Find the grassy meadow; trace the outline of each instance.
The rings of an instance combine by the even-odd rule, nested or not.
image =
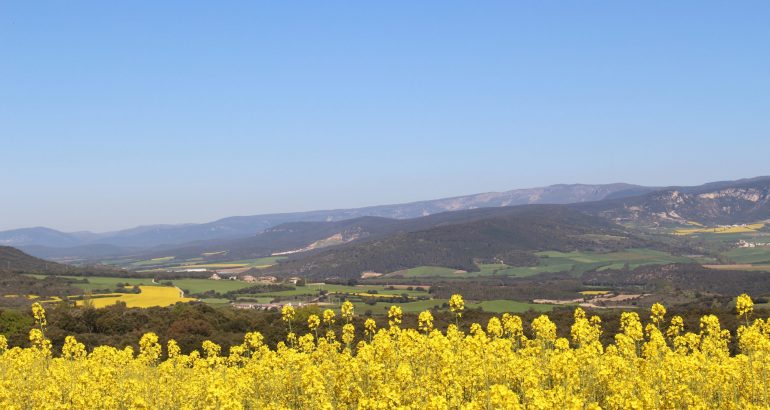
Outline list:
[[[736,264],[770,264],[770,247],[757,247],[755,248],[736,248],[724,253],[724,255]],[[767,238],[768,242],[770,242],[770,237]]]
[[[459,271],[444,267],[425,266],[394,272],[388,275],[410,278],[469,278],[483,276],[500,276],[527,277],[542,273],[569,272],[577,275],[592,269],[622,269],[627,262],[631,269],[642,265],[693,262],[691,258],[676,256],[661,251],[646,249],[628,249],[628,250],[609,253],[577,251],[568,253],[555,251],[538,252],[539,262],[537,266],[525,267],[514,267],[503,264],[479,264],[480,271],[474,272]]]
[[[374,298],[379,297],[391,297],[405,295],[416,298],[419,297],[429,297],[428,291],[422,291],[402,289],[388,289],[388,287],[383,285],[358,285],[354,286],[330,284],[309,284],[305,286],[298,286],[291,290],[261,293],[255,295],[247,294],[238,295],[236,296],[250,298],[255,296],[262,297],[270,297],[276,299],[285,299],[290,298],[297,299],[303,297],[317,297],[323,291],[331,295],[335,295],[339,297],[370,297]]]

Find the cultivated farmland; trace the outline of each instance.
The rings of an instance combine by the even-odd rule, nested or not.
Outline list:
[[[140,293],[114,294],[100,295],[97,297],[88,298],[76,302],[76,306],[82,306],[89,303],[98,308],[108,306],[120,302],[124,302],[129,307],[138,307],[169,306],[179,302],[189,302],[196,299],[182,297],[181,291],[175,287],[153,286],[139,286]]]
[[[499,276],[526,277],[548,272],[567,272],[578,275],[589,270],[620,269],[624,268],[627,263],[630,269],[640,266],[654,264],[687,263],[694,260],[687,257],[675,256],[665,252],[648,249],[629,249],[627,250],[607,253],[583,251],[568,252],[548,251],[535,253],[539,257],[538,266],[513,267],[502,263],[494,264],[478,264],[479,271],[473,272],[460,271],[445,267],[423,266],[391,273],[389,276],[394,277],[400,276],[406,278],[418,277],[467,278],[486,276]]]

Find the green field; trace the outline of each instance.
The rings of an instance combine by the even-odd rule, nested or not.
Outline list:
[[[695,233],[687,236],[702,241],[711,246],[712,250],[719,253],[733,264],[751,264],[770,265],[770,247],[740,248],[736,247],[737,242],[742,241],[761,243],[770,243],[770,234],[765,226],[764,230],[744,232],[722,233],[713,233],[709,232]],[[698,261],[707,264],[715,264],[715,261]],[[729,246],[729,250],[725,251],[723,250]]]
[[[219,293],[224,293],[240,289],[254,285],[255,284],[240,281],[226,280],[194,279],[173,279],[168,280],[188,294],[197,294],[212,290]]]
[[[153,258],[153,259],[137,261],[132,263],[132,265],[137,266],[145,266],[158,265],[173,261],[175,259],[172,255],[167,257]]]
[[[268,297],[249,295],[243,295],[243,297],[240,297],[235,300],[238,301],[247,302],[264,303],[270,303],[275,299],[272,297]]]
[[[507,312],[510,313],[520,313],[532,310],[540,312],[552,311],[553,307],[552,305],[542,304],[537,304],[508,300],[491,300],[487,301],[482,301],[475,303],[466,304],[467,308],[474,309],[480,307],[486,312],[503,313]]]
[[[764,265],[740,264],[723,264],[721,265],[702,265],[705,267],[710,269],[723,270],[734,270],[751,271],[770,272],[770,264]]]
[[[463,277],[464,273],[457,273],[456,269],[434,266],[422,266],[396,272],[389,275],[401,275],[405,277]]]
[[[252,266],[259,266],[272,265],[278,263],[279,261],[288,258],[285,256],[270,256],[268,257],[264,257],[260,258],[231,261],[225,262],[227,263],[238,264],[242,264]]]
[[[571,252],[567,253],[551,251],[536,254],[541,257],[541,265],[544,258],[549,260],[546,264],[572,264],[575,271],[581,270],[581,265],[589,265],[589,269],[596,267],[600,270],[605,269],[622,269],[627,262],[631,270],[639,266],[654,264],[683,263],[692,262],[691,258],[676,256],[660,251],[648,249],[627,249],[629,250],[608,253],[586,252]]]
[[[391,295],[398,296],[405,294],[412,296],[427,296],[428,292],[402,289],[388,289],[383,285],[360,285],[354,286],[327,284],[309,284],[306,286],[299,286],[292,290],[281,291],[264,293],[260,293],[259,296],[285,297],[302,296],[317,296],[322,289],[330,293],[334,293],[343,295],[348,294],[353,295],[375,291],[377,295]],[[245,297],[248,295],[238,295]]]
[[[770,264],[770,247],[761,247],[757,248],[735,248],[723,254],[735,263],[742,264]],[[766,240],[770,243],[770,238]]]
[[[497,275],[502,276],[525,277],[535,275],[540,273],[559,272],[567,271],[571,270],[573,263],[563,263],[560,261],[556,263],[541,258],[539,266],[529,267],[512,267],[501,264],[479,264],[480,272],[472,272],[468,275],[477,276],[482,276]]]
[[[120,266],[129,269],[134,269],[146,271],[192,268],[202,268],[219,269],[247,267],[264,267],[276,264],[279,261],[286,258],[285,256],[273,256],[250,259],[231,261],[218,261],[214,262],[204,256],[213,257],[222,252],[211,252],[205,253],[201,256],[187,259],[177,259],[171,256],[142,260],[131,260],[127,259],[109,260],[102,261],[102,263]]]
[[[687,235],[691,238],[696,238],[705,242],[717,245],[732,245],[741,240],[752,242],[770,242],[770,232],[761,231],[757,232],[747,232],[725,233],[702,233]]]
[[[441,267],[424,266],[392,273],[390,275],[401,275],[405,277],[425,277],[464,278],[483,276],[502,276],[525,277],[548,272],[569,272],[577,275],[592,269],[622,269],[627,262],[631,269],[644,265],[693,262],[691,258],[674,256],[665,252],[646,249],[627,249],[629,250],[608,253],[575,251],[569,253],[553,251],[538,252],[539,265],[530,267],[513,267],[502,264],[478,264],[480,271],[459,273],[453,269]]]
[[[230,302],[230,300],[222,298],[203,298],[199,301],[209,304],[214,305],[228,305]]]

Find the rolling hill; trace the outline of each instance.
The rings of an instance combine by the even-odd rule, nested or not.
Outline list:
[[[31,300],[42,297],[73,295],[82,293],[78,288],[72,286],[69,280],[56,276],[48,276],[42,279],[38,279],[24,274],[28,273],[49,274],[67,274],[83,270],[77,268],[40,259],[31,256],[15,248],[0,246],[0,306],[28,307]]]
[[[333,246],[375,236],[383,235],[395,231],[399,224],[399,220],[376,217],[360,217],[348,220],[329,222],[294,222],[282,224],[268,229],[259,234],[245,238],[228,240],[215,240],[194,242],[180,247],[173,247],[146,253],[143,258],[154,258],[172,255],[178,259],[184,259],[198,257],[204,254],[215,254],[206,259],[213,261],[218,260],[247,259],[269,256],[275,253],[290,254]]]
[[[172,247],[141,255],[143,259],[172,256],[180,260],[208,255],[206,259],[210,261],[220,261],[255,258],[273,255],[283,255],[296,256],[303,252],[310,252],[341,245],[379,240],[393,236],[445,226],[454,225],[510,215],[528,206],[483,208],[461,211],[445,212],[409,219],[392,219],[377,217],[363,217],[340,221],[328,222],[296,222],[278,225],[252,237],[225,241],[203,241],[176,248]],[[583,216],[575,213],[574,217],[578,218]]]
[[[11,247],[2,246],[0,249],[0,271],[6,272],[23,273],[40,273],[63,274],[74,269],[66,265],[48,261],[31,256],[18,249]]]
[[[451,212],[401,222],[397,233],[302,254],[271,269],[275,274],[300,275],[316,278],[338,277],[345,278],[357,278],[365,271],[385,273],[424,265],[441,266],[469,271],[477,270],[476,260],[491,260],[516,266],[527,266],[537,262],[534,252],[544,250],[570,251],[577,250],[611,250],[646,246],[650,244],[624,228],[598,217],[590,216],[561,205],[526,205],[513,207]]]
[[[119,269],[103,266],[71,266],[41,259],[30,255],[14,247],[0,246],[0,272],[7,273],[29,273],[59,275],[63,275],[76,273],[80,275],[95,275],[107,273],[115,273],[120,271]]]

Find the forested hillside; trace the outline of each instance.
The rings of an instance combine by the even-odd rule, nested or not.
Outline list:
[[[34,257],[16,248],[4,246],[0,246],[0,272],[7,273],[34,273],[54,275],[63,275],[77,273],[82,275],[95,274],[107,274],[120,272],[120,270],[111,267],[103,266],[72,266],[49,261]]]
[[[602,219],[583,214],[563,206],[553,205],[533,205],[478,211],[468,211],[465,219],[460,219],[461,212],[447,214],[446,220],[427,229],[404,232],[381,239],[346,245],[300,257],[277,266],[272,270],[280,273],[305,275],[313,277],[336,277],[355,278],[365,271],[385,273],[423,265],[443,266],[469,271],[477,270],[476,260],[494,260],[514,266],[525,266],[536,263],[535,251],[546,250],[570,251],[575,250],[614,250],[646,245],[647,241],[641,239],[619,226]],[[413,223],[426,223],[418,220]]]

